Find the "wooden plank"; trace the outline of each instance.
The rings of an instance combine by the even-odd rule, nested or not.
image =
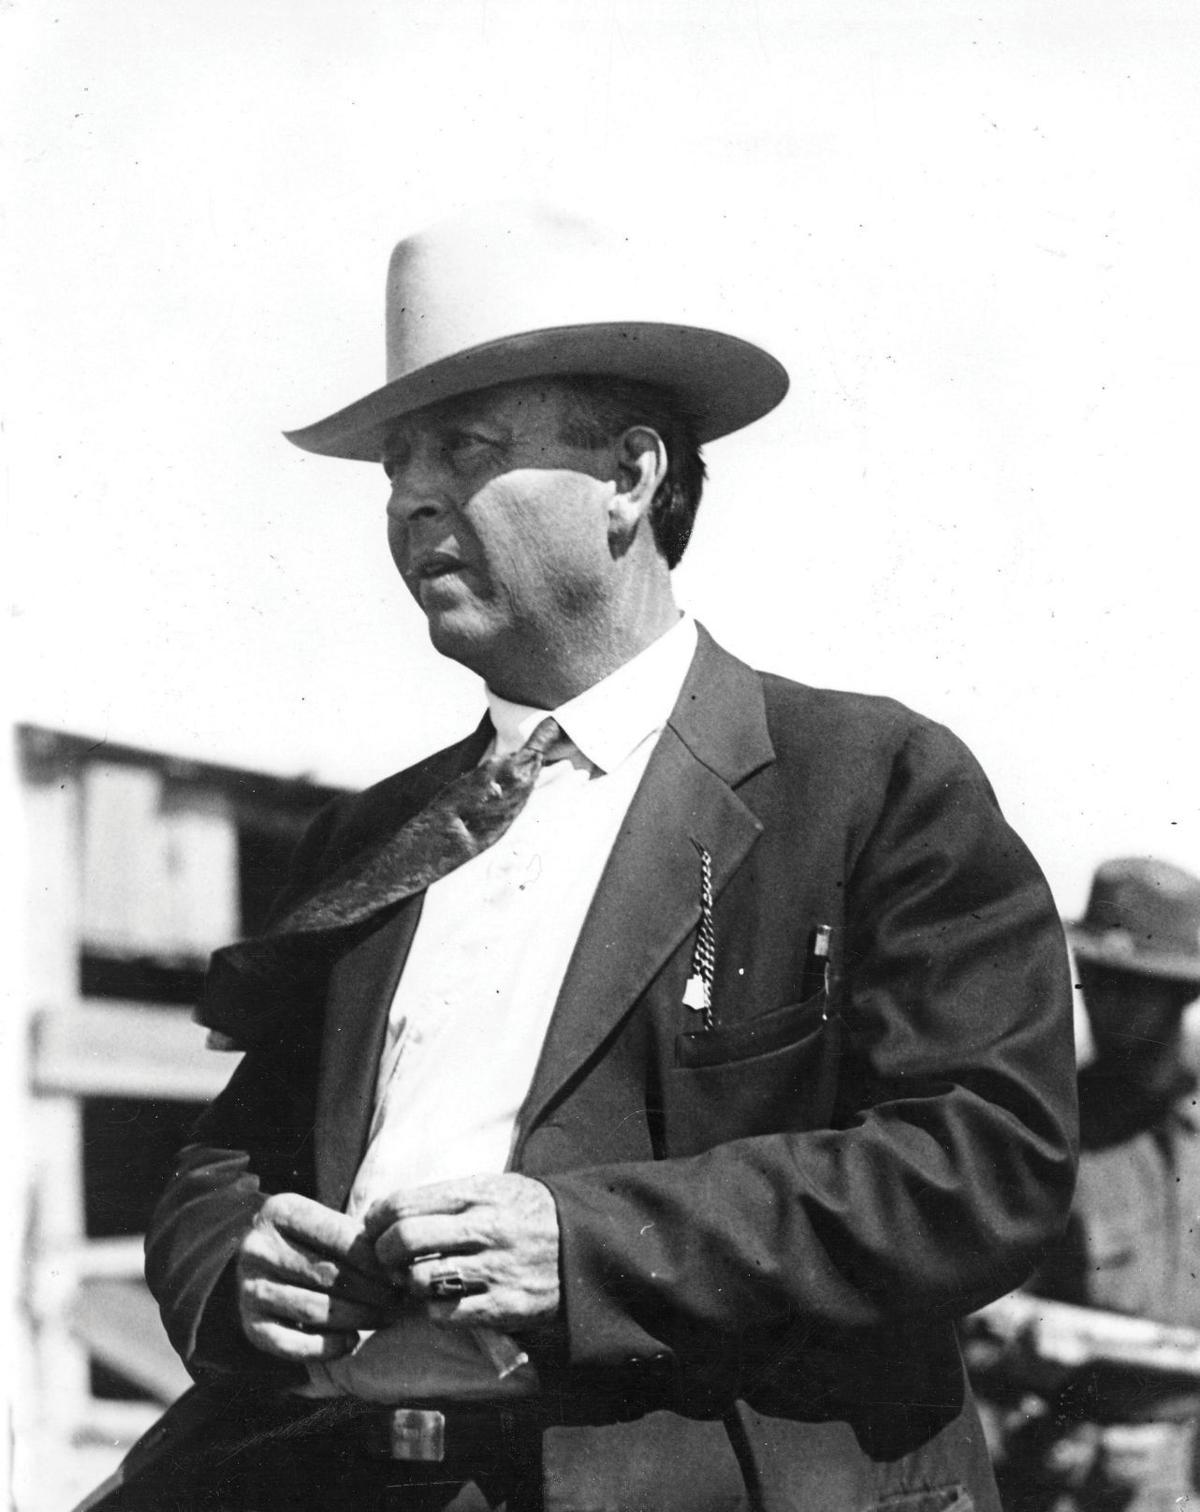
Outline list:
[[[167,787],[160,810],[164,857],[164,882],[160,924],[167,947],[179,955],[203,958],[238,935],[240,922],[237,827],[228,800],[220,793]]]
[[[159,815],[164,781],[158,770],[119,766],[95,759],[83,768],[83,802],[82,942],[99,948],[129,954],[152,954],[164,945],[162,920],[165,874],[164,839]]]
[[[52,1457],[67,1444],[89,1396],[87,1355],[71,1332],[66,1314],[72,1294],[73,1274],[44,1263],[46,1254],[79,1244],[85,1236],[79,1101],[69,1096],[31,1097],[33,1062],[26,1058],[22,1078],[26,1100],[20,1118],[26,1137],[25,1191],[20,1218],[10,1225],[11,1233],[27,1236],[27,1282],[14,1362],[14,1426],[19,1437],[33,1431]],[[25,830],[26,979],[16,1005],[23,1058],[35,1054],[30,1026],[36,1012],[53,1004],[69,1011],[77,998],[81,899],[81,799],[78,778],[67,772],[45,773],[22,789]]]
[[[94,1358],[165,1405],[173,1401],[191,1384],[189,1376],[168,1342],[154,1302],[143,1284],[109,1279],[93,1279],[82,1282],[70,1312],[72,1329]]]
[[[85,766],[83,776],[83,944],[108,953],[199,960],[237,934],[239,920],[237,831],[229,802],[222,793],[170,785],[160,770],[94,760]]]
[[[82,885],[81,795],[78,781],[65,773],[26,786],[23,791],[24,830],[24,927],[20,936],[25,946],[26,970],[32,1008],[72,1002],[77,992],[79,942],[81,933]]]
[[[46,1257],[80,1242],[83,1232],[81,1106],[76,1098],[56,1096],[32,1099],[27,1108],[34,1152],[30,1200],[31,1238],[25,1297],[29,1320],[33,1397],[18,1404],[23,1412],[35,1401],[38,1421],[52,1438],[67,1441],[89,1396],[87,1358],[69,1326],[66,1313],[73,1294],[74,1274],[69,1268],[56,1267]]]
[[[35,1029],[34,1087],[38,1092],[88,1096],[119,1096],[207,1101],[222,1090],[236,1064],[236,1057],[205,1049],[205,1032],[184,1009],[92,1000],[74,1008],[46,1011],[38,1016]]]
[[[58,1269],[69,1270],[78,1278],[116,1278],[141,1281],[144,1265],[144,1235],[123,1236],[89,1239],[72,1248],[52,1253],[44,1258]]]

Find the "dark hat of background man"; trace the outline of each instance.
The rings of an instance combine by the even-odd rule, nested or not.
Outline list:
[[[496,204],[463,214],[407,237],[394,248],[388,273],[386,312],[387,382],[316,424],[287,434],[296,445],[319,454],[379,462],[395,419],[428,405],[508,381],[573,376],[611,376],[650,383],[668,392],[693,422],[701,444],[752,423],[781,401],[789,383],[784,367],[761,347],[732,334],[694,325],[679,316],[679,268],[668,282],[620,236],[582,218],[540,206]]]
[[[1095,874],[1084,919],[1066,926],[1068,935],[1078,961],[1169,979],[1200,983],[1200,879],[1177,867],[1150,857],[1119,858],[1101,863]]]

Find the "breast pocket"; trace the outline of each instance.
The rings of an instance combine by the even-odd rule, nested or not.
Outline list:
[[[665,1130],[668,1154],[694,1154],[732,1139],[777,1132],[800,1131],[826,1125],[831,1115],[840,1041],[840,1023],[822,992],[804,1003],[787,1005],[736,1023],[678,1035],[675,1045],[675,1065],[668,1071],[664,1091]]]

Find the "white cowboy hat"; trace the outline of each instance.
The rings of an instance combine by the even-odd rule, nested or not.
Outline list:
[[[584,219],[536,206],[496,206],[450,219],[402,240],[394,249],[389,266],[386,309],[387,381],[382,387],[315,424],[287,433],[289,440],[311,453],[379,462],[392,420],[446,398],[514,380],[561,375],[611,375],[654,383],[672,392],[698,423],[698,440],[706,442],[745,426],[778,405],[789,387],[783,366],[760,347],[737,337],[694,325],[644,318],[650,304],[663,313],[654,278],[628,256],[626,245]]]

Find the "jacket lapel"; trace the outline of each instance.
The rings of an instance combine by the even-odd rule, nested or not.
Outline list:
[[[424,894],[406,899],[386,922],[353,948],[335,965],[330,979],[322,1046],[315,1145],[318,1200],[338,1209],[343,1207],[364,1152],[373,1108],[376,1075],[381,1056],[390,1006],[419,920]]]
[[[344,1205],[365,1149],[373,1107],[375,1083],[391,1003],[418,924],[424,893],[413,896],[381,914],[369,933],[356,932],[356,941],[333,966],[329,980],[320,1064],[315,1145],[317,1194],[320,1201],[339,1209]],[[479,761],[493,733],[487,719],[466,740],[428,760],[404,784],[402,809],[379,812],[362,844],[370,845],[423,808],[444,785]]]
[[[704,846],[712,856],[714,891],[718,893],[757,840],[762,825],[733,787],[774,759],[760,683],[756,673],[720,649],[701,628],[698,650],[674,711],[658,743],[614,845],[565,976],[535,1076],[519,1120],[521,1140],[570,1079],[620,1022],[666,959],[696,925],[700,914],[700,872],[696,844]]]

